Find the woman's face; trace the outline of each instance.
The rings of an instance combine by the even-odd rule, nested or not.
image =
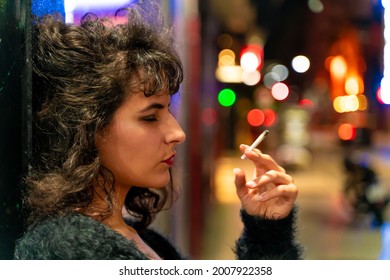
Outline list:
[[[142,91],[138,93],[130,94],[123,104],[116,111],[110,124],[98,134],[96,141],[97,148],[100,156],[101,164],[110,170],[114,174],[116,184],[129,187],[134,186],[153,188],[158,188],[165,187],[169,182],[170,178],[169,169],[172,165],[175,154],[175,146],[185,141],[185,134],[176,120],[171,114],[169,110],[170,100],[170,95],[165,94],[146,97]]]

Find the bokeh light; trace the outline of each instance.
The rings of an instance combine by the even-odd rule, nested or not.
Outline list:
[[[80,19],[74,14],[81,11],[84,14],[87,10],[91,12],[99,14],[103,11],[113,10],[111,12],[115,12],[119,6],[128,5],[132,3],[136,2],[136,0],[109,0],[111,1],[103,0],[64,0],[65,22],[70,23],[77,23]],[[118,16],[112,19],[116,23],[124,23],[125,18]]]
[[[340,96],[336,98],[333,102],[333,106],[336,112],[341,113],[349,112],[353,112],[358,110],[361,108],[366,108],[367,106],[367,102],[365,97],[359,99],[356,95],[351,95],[349,96]],[[362,106],[359,102],[363,102]]]
[[[390,30],[389,26],[390,22],[389,1],[382,0],[382,4],[384,8],[384,33],[383,31],[384,37],[384,41],[385,43],[383,51],[383,63],[384,61],[383,70],[383,77],[381,81],[381,88],[379,98],[383,104],[390,105],[390,66],[389,62],[390,58]]]
[[[240,59],[240,64],[244,71],[249,72],[255,71],[259,66],[260,65],[260,61],[256,54],[252,52],[247,52],[243,53]]]
[[[279,78],[277,74],[273,72],[269,72],[265,74],[263,78],[263,83],[266,88],[271,89],[275,83],[279,82]]]
[[[286,99],[288,97],[289,93],[289,89],[287,85],[283,83],[280,82],[273,85],[271,91],[272,96],[277,100],[281,101]]]
[[[382,99],[381,92],[381,87],[378,87],[377,91],[376,92],[376,96],[379,103],[384,104],[385,104]]]
[[[235,66],[220,66],[216,68],[215,75],[217,80],[224,83],[241,83],[242,81],[242,74],[243,72],[241,67],[237,65],[233,65]]]
[[[226,88],[220,91],[218,95],[218,100],[221,105],[225,107],[228,107],[233,105],[236,99],[236,95],[234,91],[232,89]]]
[[[329,64],[330,73],[335,77],[340,79],[345,77],[347,70],[347,65],[346,61],[343,56],[337,56],[330,58],[330,66]]]
[[[240,64],[244,72],[252,72],[258,70],[262,67],[263,61],[263,52],[262,48],[258,45],[254,44],[252,44],[245,47],[241,50],[240,57]]]
[[[357,75],[352,75],[348,77],[347,76],[345,83],[345,92],[350,95],[356,95],[360,93],[364,92],[364,85],[362,79]]]
[[[379,91],[379,95],[378,96],[382,103],[385,104],[389,105],[390,103],[390,77],[388,77],[387,76],[383,78],[381,82],[381,86]],[[390,76],[390,72],[389,75]]]
[[[359,95],[357,96],[359,104],[358,106],[360,107],[357,109],[362,110],[366,110],[368,107],[368,103],[367,99],[365,95]]]
[[[341,140],[348,141],[353,140],[356,136],[356,127],[351,124],[347,123],[342,123],[338,128],[338,135]]]
[[[275,74],[274,77],[277,77],[277,81],[281,82],[282,81],[286,80],[288,78],[289,72],[287,67],[281,64],[275,64],[277,65],[273,66],[271,71]]]
[[[235,53],[230,49],[224,49],[220,51],[218,57],[218,66],[231,66],[235,65]]]
[[[359,92],[359,88],[357,80],[353,77],[349,77],[351,78],[347,78],[345,84],[345,90],[347,94],[352,95],[357,95]]]
[[[252,72],[248,72],[244,71],[242,74],[242,82],[247,85],[252,86],[258,84],[261,79],[261,75],[259,71],[256,70]]]
[[[222,49],[227,49],[232,47],[233,43],[233,39],[231,35],[225,33],[225,34],[220,35],[217,40],[217,42],[218,46]]]
[[[253,109],[249,111],[247,115],[247,119],[248,123],[252,126],[258,126],[262,125],[265,119],[265,115],[263,111],[259,109]]]
[[[314,107],[314,102],[312,100],[308,99],[304,99],[300,100],[298,104],[303,107]]]
[[[215,110],[216,109],[210,108],[205,108],[201,113],[201,120],[204,125],[209,126],[214,125],[216,122],[217,118],[217,114]]]
[[[315,13],[321,13],[324,9],[324,7],[323,3],[319,0],[308,0],[308,6],[311,11]]]
[[[265,126],[269,127],[275,125],[275,124],[277,120],[277,115],[275,111],[271,109],[265,109],[263,110],[265,118],[263,124]]]
[[[310,61],[306,56],[302,55],[297,55],[299,56],[294,57],[291,63],[292,67],[295,71],[299,73],[303,73],[307,71],[310,67]]]

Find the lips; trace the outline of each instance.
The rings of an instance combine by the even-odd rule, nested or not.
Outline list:
[[[169,165],[170,166],[172,166],[174,162],[174,159],[175,155],[172,155],[171,157],[163,161],[165,163]]]

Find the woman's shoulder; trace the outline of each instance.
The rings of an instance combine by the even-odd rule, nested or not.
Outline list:
[[[145,256],[137,250],[134,244],[123,237],[106,226],[86,216],[79,214],[73,213],[67,215],[49,218],[28,229],[22,238],[17,242],[15,250],[15,258],[18,259],[145,259]]]

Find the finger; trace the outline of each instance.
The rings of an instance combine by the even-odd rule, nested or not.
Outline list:
[[[250,148],[250,146],[245,144],[241,144],[239,147],[242,153],[245,153],[246,150]]]
[[[268,189],[268,190],[260,194],[259,199],[261,201],[266,201],[274,198],[283,197],[285,200],[293,202],[296,198],[298,194],[298,189],[295,184],[291,183],[292,184],[284,185],[280,185],[276,187]]]
[[[294,182],[291,176],[285,173],[279,172],[274,170],[270,170],[261,176],[257,177],[252,180],[247,182],[246,186],[250,188],[256,188],[260,186],[268,185],[272,184],[277,185],[286,185]]]
[[[252,160],[256,167],[261,168],[268,170],[275,170],[281,172],[285,172],[285,169],[278,164],[270,155],[262,153],[257,149],[253,149],[255,150],[248,152],[245,153],[247,158],[250,160]]]
[[[281,172],[285,172],[285,169],[276,163],[276,162],[272,157],[267,154],[262,153],[259,149],[254,149],[251,151],[249,150],[249,146],[242,144],[241,143],[240,148],[240,149],[245,155],[248,159],[252,160],[257,168],[262,168],[268,170],[272,170],[270,169],[276,170]]]
[[[235,180],[234,181],[237,191],[237,193],[241,193],[246,187],[246,183],[245,172],[239,168],[235,168],[234,170],[233,168],[233,172],[235,176]]]

